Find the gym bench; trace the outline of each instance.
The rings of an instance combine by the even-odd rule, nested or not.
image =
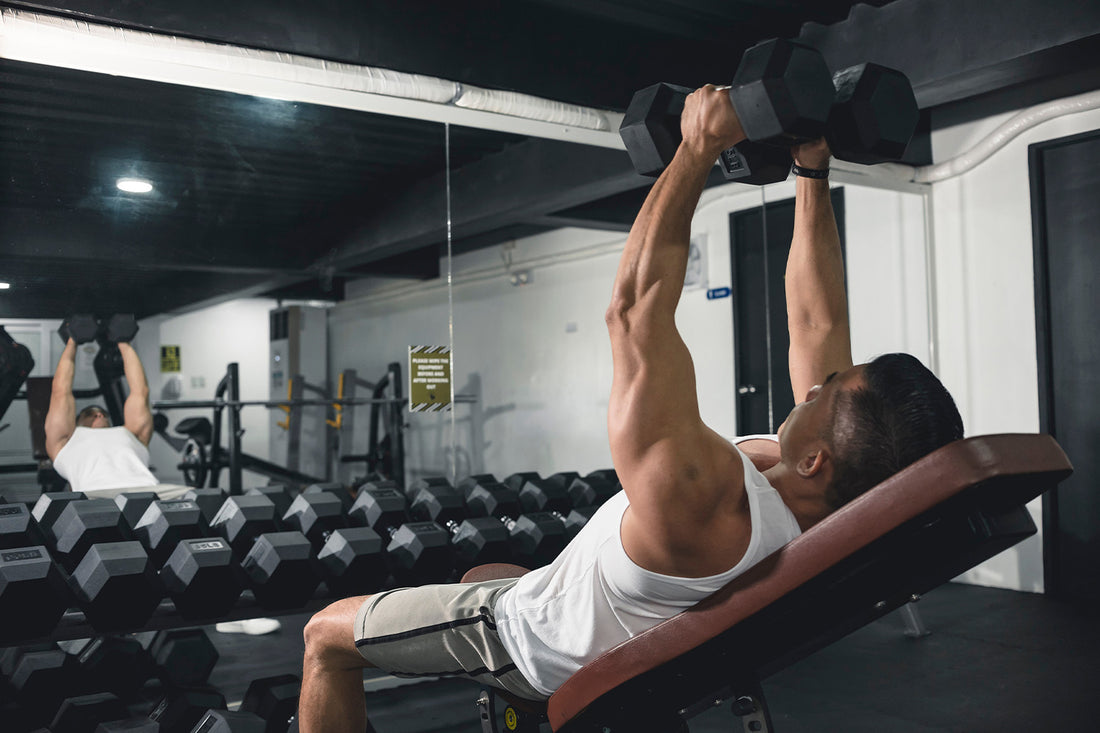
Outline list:
[[[1007,434],[983,436],[956,441],[921,459],[833,514],[699,604],[612,649],[576,672],[546,703],[516,700],[497,690],[483,689],[479,698],[484,732],[496,731],[496,698],[504,699],[507,730],[536,731],[547,720],[553,730],[568,733],[668,732],[688,730],[687,719],[728,700],[745,731],[765,733],[773,729],[760,681],[898,608],[1037,532],[1025,504],[1072,474],[1072,465],[1051,436]],[[472,569],[463,580],[522,575],[523,568],[494,565]]]

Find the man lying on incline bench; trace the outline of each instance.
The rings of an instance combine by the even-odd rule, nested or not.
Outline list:
[[[892,353],[861,366],[852,366],[842,258],[826,179],[798,177],[795,232],[786,272],[792,385],[796,395],[805,395],[780,428],[778,440],[752,440],[739,449],[704,425],[699,414],[693,364],[673,320],[686,270],[691,219],[708,174],[720,152],[745,138],[726,91],[708,85],[687,97],[681,121],[683,140],[671,164],[656,182],[635,221],[620,262],[607,317],[615,371],[608,420],[612,457],[624,490],[606,503],[553,563],[517,579],[406,589],[338,601],[314,616],[308,624],[299,717],[302,731],[363,731],[366,724],[361,668],[372,665],[404,675],[459,674],[533,700],[548,698],[571,674],[606,650],[698,602],[850,500],[927,453],[962,436],[962,422],[953,401],[936,377],[911,356]],[[800,172],[826,169],[830,154],[823,141],[791,150]]]
[[[131,345],[123,341],[118,342],[129,392],[124,405],[124,426],[112,427],[107,411],[98,406],[88,406],[76,414],[73,387],[77,343],[69,337],[54,375],[49,409],[45,421],[46,451],[58,473],[69,482],[72,490],[92,493],[153,486],[159,483],[149,469],[149,445],[154,429],[146,378],[140,359]]]

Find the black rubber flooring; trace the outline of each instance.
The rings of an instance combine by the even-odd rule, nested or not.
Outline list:
[[[871,624],[764,681],[764,689],[776,732],[783,733],[842,731],[849,733],[935,733],[951,731],[1002,733],[1014,731],[1073,733],[1100,731],[1097,699],[1100,687],[1100,608],[1056,601],[1043,596],[950,583],[926,595],[917,607],[931,634],[918,640],[905,637],[902,619],[894,614]],[[475,705],[477,686],[452,679],[401,685],[390,677],[370,675],[365,684],[371,721],[379,733],[481,730]],[[221,655],[211,680],[232,703],[240,700],[250,679],[289,672],[300,674],[304,615],[284,617],[281,631],[261,637],[211,633]],[[694,733],[742,730],[740,721],[725,704],[694,717],[689,726]]]

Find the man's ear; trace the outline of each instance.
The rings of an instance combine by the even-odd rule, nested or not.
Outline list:
[[[796,469],[799,475],[803,478],[812,478],[823,470],[830,457],[827,450],[823,447],[817,447],[803,456],[796,465]]]

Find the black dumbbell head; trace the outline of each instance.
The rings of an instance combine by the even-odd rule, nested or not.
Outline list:
[[[410,505],[410,514],[415,520],[424,521],[433,521],[443,524],[460,521],[467,515],[466,504],[462,496],[448,484],[425,485],[414,493]]]
[[[574,507],[600,506],[617,493],[620,488],[616,482],[612,482],[597,474],[591,474],[573,481],[568,490],[573,502]]]
[[[209,678],[219,658],[218,651],[204,630],[196,628],[191,629],[170,629],[157,632],[150,643],[149,652],[152,661],[156,666],[158,674],[165,683],[174,687],[196,687],[205,684]]]
[[[656,177],[671,162],[681,141],[680,119],[686,97],[692,91],[685,87],[664,83],[658,83],[640,90],[633,95],[622,120],[619,131],[635,170],[642,175]]]
[[[157,493],[150,491],[122,492],[113,499],[122,514],[126,525],[132,530],[136,527],[150,505],[159,499]]]
[[[452,543],[457,559],[457,568],[460,573],[478,565],[500,562],[510,562],[514,559],[511,550],[509,530],[497,517],[476,517],[459,522],[453,533]]]
[[[131,700],[137,696],[153,673],[153,663],[148,651],[134,637],[107,635],[92,639],[79,653],[77,658],[84,677],[93,687],[90,691],[111,693],[124,700]]]
[[[156,573],[140,543],[135,541],[93,544],[70,578],[70,585],[87,619],[99,631],[133,630],[143,627],[158,606],[162,592]]]
[[[512,549],[518,559],[526,566],[534,568],[549,564],[564,548],[566,543],[565,526],[561,518],[548,512],[539,512],[521,515],[510,529]]]
[[[266,533],[257,538],[252,548],[242,561],[242,568],[247,575],[250,586],[258,602],[265,608],[277,610],[302,607],[309,601],[320,582],[318,571],[311,558],[311,545],[302,533],[295,531]]]
[[[49,537],[55,522],[69,502],[87,499],[83,492],[48,492],[43,494],[38,498],[31,511],[32,515],[39,526]]]
[[[25,706],[39,708],[37,718],[53,712],[61,700],[79,690],[83,683],[76,658],[62,650],[54,642],[25,648],[13,647],[4,651],[2,668],[15,697]]]
[[[572,507],[572,501],[563,484],[546,479],[532,478],[525,482],[519,492],[519,501],[522,508],[525,512],[533,512],[556,511],[564,513],[569,511]]]
[[[348,512],[353,524],[372,528],[385,538],[390,529],[394,529],[408,521],[408,505],[404,494],[395,487],[386,486],[372,487],[368,484],[361,487],[355,502]]]
[[[5,641],[45,635],[51,632],[57,625],[65,611],[71,604],[70,592],[60,572],[43,545],[18,548],[11,548],[0,551],[0,640]]]
[[[233,550],[240,558],[251,550],[254,540],[262,534],[277,531],[276,514],[276,505],[265,495],[257,493],[229,497],[223,503],[211,523],[211,529],[229,542]]]
[[[839,159],[861,164],[873,164],[901,159],[918,123],[919,110],[911,84],[902,72],[873,63],[865,63],[838,71],[833,78],[836,94],[826,129],[826,137],[833,155]]]
[[[64,320],[58,330],[59,335],[65,344],[71,338],[78,344],[88,343],[96,339],[100,329],[100,324],[93,314],[74,314]]]
[[[293,499],[287,487],[282,484],[272,484],[267,486],[251,488],[245,491],[245,495],[263,495],[273,502],[276,510],[276,517],[281,517],[285,514]]]
[[[105,692],[71,697],[63,701],[49,727],[50,733],[86,733],[94,730],[96,725],[100,722],[126,719],[129,714],[125,703],[115,695]]]
[[[211,488],[199,488],[193,489],[184,494],[184,498],[195,502],[199,507],[207,524],[210,525],[218,511],[227,497],[227,493],[221,488],[213,487]]]
[[[207,526],[199,507],[194,501],[184,499],[169,501],[155,501],[148,508],[134,529],[134,534],[147,550],[155,565],[161,566],[182,540],[202,537],[207,534]]]
[[[719,161],[724,177],[728,180],[751,185],[767,185],[787,180],[792,166],[792,160],[789,150],[782,147],[753,142],[746,140],[722,152]]]
[[[227,707],[224,695],[216,690],[209,688],[171,689],[153,708],[148,717],[159,724],[161,733],[190,733],[209,710],[225,710]]]
[[[433,522],[411,522],[403,525],[394,532],[387,548],[387,552],[395,578],[402,584],[417,584],[445,582],[455,566],[450,545],[450,532]]]
[[[115,314],[111,316],[106,325],[105,334],[107,340],[113,343],[128,342],[132,341],[138,330],[138,326],[134,314],[130,313],[126,314]]]
[[[129,540],[130,533],[116,504],[111,499],[88,499],[68,503],[54,523],[48,541],[52,539],[55,556],[63,567],[70,570],[78,564],[92,545],[99,543],[123,542]]]
[[[27,506],[21,503],[2,503],[0,507],[0,549],[6,549],[43,544],[45,540]]]
[[[729,94],[741,126],[749,140],[787,147],[819,138],[823,135],[834,96],[832,77],[820,52],[808,46],[781,39],[771,39],[749,48],[743,56],[734,77]]]
[[[228,542],[221,538],[201,538],[179,542],[160,571],[160,579],[181,616],[188,619],[208,619],[220,617],[229,612],[235,605],[243,590],[244,579]]]
[[[480,482],[487,481],[496,482],[497,480],[495,476],[491,474],[475,474],[464,478],[457,483],[456,489],[463,497],[467,497],[472,489]]]
[[[249,685],[240,706],[241,711],[254,713],[268,722],[268,732],[273,733],[277,731],[286,731],[294,719],[297,711],[301,685],[300,679],[293,674],[287,674],[253,680]]]
[[[525,483],[531,480],[543,480],[538,472],[518,472],[509,475],[502,482],[510,489],[518,493],[522,488]]]
[[[388,575],[388,570],[384,541],[378,533],[368,527],[353,527],[334,531],[319,551],[317,557],[328,589],[334,594],[341,597],[374,593],[382,588]]]
[[[475,517],[486,516],[505,518],[516,518],[522,512],[517,493],[502,483],[489,480],[484,480],[477,483],[471,488],[467,496],[467,505],[470,515]]]
[[[565,518],[565,529],[567,541],[573,539],[588,522],[599,508],[593,505],[590,505],[571,510]]]
[[[352,495],[343,484],[335,482],[324,482],[310,485],[303,490],[302,494],[329,493],[339,498],[345,510],[349,509],[353,501]]]
[[[208,710],[191,732],[198,731],[202,733],[267,733],[268,725],[265,720],[253,713],[248,712],[220,710]]]
[[[286,529],[299,531],[316,546],[323,544],[327,536],[333,531],[347,526],[347,517],[343,503],[337,495],[326,491],[304,493],[295,498],[282,519],[282,524]]]

